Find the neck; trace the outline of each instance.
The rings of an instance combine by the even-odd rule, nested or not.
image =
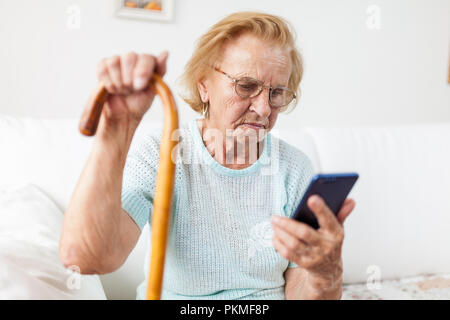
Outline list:
[[[259,158],[263,151],[264,145],[263,141],[259,142],[256,139],[246,136],[240,139],[234,136],[227,136],[226,132],[222,132],[215,127],[208,123],[207,119],[199,119],[197,123],[204,144],[210,154],[217,162],[226,167],[232,169],[242,169],[251,166]]]

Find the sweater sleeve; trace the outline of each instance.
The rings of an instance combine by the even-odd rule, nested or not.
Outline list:
[[[128,153],[124,169],[121,200],[122,200],[122,207],[136,223],[142,231],[146,223],[151,221],[150,217],[153,211],[153,204],[154,194],[159,158],[159,144],[157,136],[145,135],[136,139],[132,144]]]
[[[300,202],[314,174],[314,170],[310,159],[301,151],[292,147],[291,152],[288,174],[286,181],[287,202],[285,206],[285,211],[288,217],[292,218],[298,205]],[[299,266],[296,263],[290,261],[287,268]]]

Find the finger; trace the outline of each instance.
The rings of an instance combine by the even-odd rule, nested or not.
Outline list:
[[[146,54],[139,54],[134,70],[133,75],[133,84],[134,90],[139,91],[147,87],[150,78],[154,71],[155,67],[155,59],[153,56]]]
[[[97,76],[99,81],[103,83],[108,92],[113,94],[116,93],[115,87],[113,85],[108,72],[106,64],[106,59],[102,59],[98,64],[97,69]]]
[[[123,89],[122,86],[121,72],[120,65],[120,59],[117,55],[107,59],[106,62],[106,66],[108,71],[109,77],[112,83],[115,88],[117,93],[121,93]]]
[[[288,249],[297,254],[299,254],[305,248],[306,244],[280,227],[274,226],[273,231],[274,229],[274,237],[275,237],[281,241]]]
[[[133,52],[131,52],[126,54],[121,57],[121,67],[122,81],[123,85],[127,90],[131,91],[133,87],[132,88],[133,80],[133,71],[135,67],[137,60],[137,54]]]
[[[281,228],[292,236],[302,241],[307,244],[314,244],[319,243],[320,237],[316,230],[315,230],[306,224],[289,218],[275,215],[272,218],[272,223],[277,227]]]
[[[327,230],[332,232],[338,229],[339,223],[335,215],[326,204],[320,196],[316,195],[313,195],[309,197],[307,202],[309,207],[315,215],[318,221],[320,228]]]
[[[159,75],[164,76],[166,72],[167,68],[167,59],[169,54],[168,51],[164,51],[157,57],[156,62],[156,71]]]
[[[289,251],[283,243],[277,238],[273,238],[272,242],[275,250],[282,256],[286,259],[290,260],[290,255]]]
[[[337,216],[337,218],[340,224],[343,225],[344,222],[349,215],[353,210],[354,209],[356,204],[354,200],[349,198],[347,198],[344,202],[344,203]]]

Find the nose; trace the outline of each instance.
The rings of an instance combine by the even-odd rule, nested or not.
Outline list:
[[[252,98],[251,103],[250,110],[256,112],[260,117],[261,118],[268,118],[272,110],[269,101],[269,92],[268,88],[263,88],[263,90],[256,96]]]

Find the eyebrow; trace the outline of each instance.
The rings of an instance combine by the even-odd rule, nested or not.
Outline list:
[[[235,79],[246,78],[251,78],[256,80],[261,81],[261,80],[248,73],[247,71],[244,71],[236,74],[226,73]],[[288,82],[286,85],[282,84],[272,85],[273,88],[278,88],[280,87],[289,88],[289,79]],[[218,68],[220,72],[223,72],[221,68],[222,67],[212,66],[214,68]],[[265,84],[264,81],[263,83]]]
[[[236,79],[245,78],[251,78],[259,81],[263,81],[259,79],[246,73],[242,73],[241,75],[239,74],[236,76],[232,76]],[[289,82],[285,85],[286,84],[281,84],[271,85],[272,87],[277,88],[279,87],[288,88]]]

